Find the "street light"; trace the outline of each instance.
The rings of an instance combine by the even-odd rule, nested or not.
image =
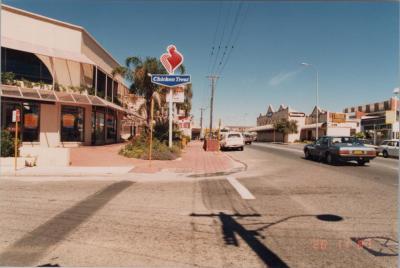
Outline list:
[[[306,67],[310,67],[314,69],[316,73],[316,140],[318,140],[318,132],[319,114],[319,110],[318,112],[319,106],[319,74],[318,70],[314,65],[304,62],[303,62],[300,64]]]
[[[400,88],[396,87],[398,88],[394,88],[393,93],[395,96],[395,122],[397,122],[397,114],[398,106],[397,108],[398,97],[397,97],[400,93]],[[398,132],[400,133],[400,119],[399,122],[399,128]],[[394,138],[397,138],[397,136],[396,134]]]

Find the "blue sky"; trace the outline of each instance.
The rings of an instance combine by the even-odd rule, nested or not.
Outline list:
[[[399,35],[398,22],[399,4],[395,2],[305,2],[301,3],[252,1],[243,3],[235,25],[234,18],[241,2],[159,1],[108,1],[72,0],[66,1],[2,0],[6,4],[85,27],[116,59],[123,63],[125,58],[130,55],[159,57],[171,42],[184,54],[187,72],[192,75],[194,96],[192,109],[197,124],[199,120],[200,107],[207,107],[209,103],[210,89],[206,76],[215,59],[210,57],[212,46],[231,44],[238,38],[217,84],[215,99],[215,119],[221,118],[224,124],[255,125],[256,117],[261,113],[265,113],[268,105],[288,104],[297,110],[309,113],[315,104],[315,72],[310,68],[301,67],[300,62],[310,62],[318,68],[320,76],[320,106],[333,111],[341,111],[344,107],[389,99],[393,88],[400,86],[399,73]],[[204,123],[208,124],[209,110],[206,110]],[[233,24],[232,41],[228,42]]]

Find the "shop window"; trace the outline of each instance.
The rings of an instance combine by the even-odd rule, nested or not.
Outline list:
[[[112,100],[112,95],[113,91],[112,93],[113,80],[109,77],[107,75],[107,97],[106,99],[111,102]]]
[[[19,109],[21,114],[20,118],[19,129],[19,138],[24,142],[35,142],[39,141],[39,136],[40,126],[39,122],[40,114],[40,105],[35,103],[25,102],[20,102],[2,101],[1,105],[2,107],[2,113],[1,128],[10,131],[13,136],[15,136],[15,122],[12,122],[12,114],[14,110]]]
[[[23,131],[23,141],[28,141],[32,142],[35,141],[39,141],[39,105],[35,104],[32,104],[25,102],[23,103],[22,104],[22,117],[23,123],[22,121]]]
[[[45,83],[51,84],[53,80],[51,75],[48,69],[43,63],[35,54],[26,52],[7,48],[1,47],[1,72],[11,72],[15,74],[15,79],[21,80],[23,78],[33,82],[37,82],[42,81]]]
[[[61,142],[84,142],[84,108],[73,106],[62,106],[61,113]]]
[[[384,104],[384,110],[390,110],[390,106],[389,101],[385,101]]]
[[[102,97],[100,98],[105,98],[106,84],[106,77],[105,73],[98,69],[97,70],[97,78],[96,76],[97,82],[97,96]]]
[[[116,104],[120,105],[120,102],[118,96],[118,83],[117,81],[113,81],[113,102]]]
[[[107,111],[106,122],[106,128],[107,140],[116,140],[116,133],[117,129],[116,122],[116,114],[114,110],[109,110]]]

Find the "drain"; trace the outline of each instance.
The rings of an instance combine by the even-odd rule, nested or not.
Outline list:
[[[331,214],[319,214],[321,215],[317,215],[316,218],[322,221],[332,222],[336,222],[344,220],[343,219],[343,218],[337,215]]]

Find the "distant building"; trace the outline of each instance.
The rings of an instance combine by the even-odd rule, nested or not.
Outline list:
[[[293,142],[300,139],[300,130],[305,123],[305,113],[296,111],[288,106],[280,105],[279,109],[276,112],[270,104],[265,115],[261,114],[257,119],[257,127],[248,130],[257,132],[257,141],[278,142]],[[293,120],[297,122],[298,129],[298,133],[294,133],[286,135],[276,132],[273,124],[281,120],[286,120],[290,121]]]
[[[335,135],[348,136],[360,131],[360,120],[347,118],[345,113],[331,112],[315,107],[310,115],[307,115],[303,112],[296,111],[288,106],[280,105],[279,109],[276,112],[270,104],[266,114],[261,114],[257,119],[257,127],[251,129],[249,130],[257,132],[257,141],[276,142],[293,142],[297,140],[315,140],[316,136],[317,122],[317,111],[318,113],[318,136],[320,137],[326,135]],[[280,120],[295,121],[297,122],[297,133],[292,133],[284,135],[283,133],[279,133],[274,129],[274,124]]]
[[[240,126],[230,125],[226,125],[222,128],[223,132],[224,130],[231,131],[241,132],[242,133],[250,131],[248,130],[254,127],[252,126]]]
[[[375,143],[380,144],[384,139],[399,138],[399,127],[397,123],[398,119],[398,113],[395,112],[399,110],[400,102],[395,98],[393,97],[388,100],[367,104],[344,108],[343,111],[348,116],[346,117],[360,120],[361,124],[361,131],[365,132],[369,138],[373,139]]]
[[[345,113],[331,112],[320,108],[315,106],[311,114],[306,116],[305,125],[301,129],[300,140],[315,140],[316,136],[317,110],[318,109],[318,137],[325,136],[350,136],[360,131],[360,120],[348,118]]]

